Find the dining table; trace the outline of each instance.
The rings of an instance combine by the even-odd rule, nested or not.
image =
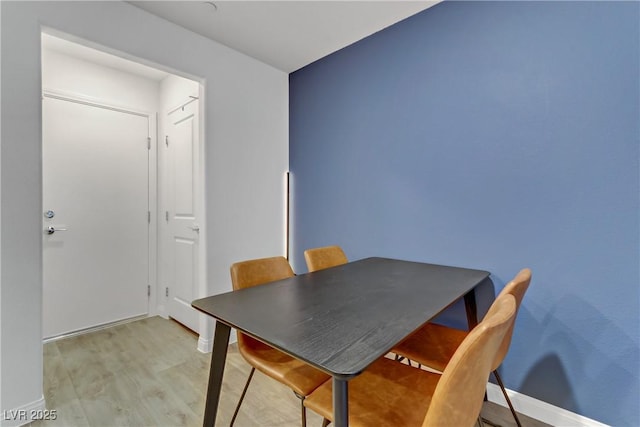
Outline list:
[[[463,298],[469,329],[478,323],[474,288],[489,278],[490,272],[482,270],[379,257],[371,257],[249,288],[207,297],[193,301],[191,306],[216,319],[203,426],[214,427],[216,418],[231,327],[331,375],[333,394],[334,426],[348,427],[348,381],[357,376],[377,359],[384,356],[396,345],[457,301]]]

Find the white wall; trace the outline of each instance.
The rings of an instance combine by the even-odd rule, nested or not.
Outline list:
[[[230,263],[239,259],[283,253],[283,174],[288,164],[288,75],[207,39],[187,31],[123,2],[53,2],[1,2],[1,122],[1,260],[0,340],[2,347],[2,365],[0,370],[2,393],[1,410],[23,407],[42,398],[41,305],[42,301],[41,216],[41,121],[40,36],[41,26],[50,27],[108,48],[146,59],[152,65],[160,64],[168,71],[181,70],[185,76],[199,77],[204,84],[204,99],[207,227],[202,234],[206,243],[209,294],[230,290],[228,270]]]
[[[197,82],[171,74],[160,82],[160,98],[161,112],[163,116],[165,115],[171,110],[187,100],[190,96],[199,97],[199,86]]]
[[[42,51],[42,82],[43,90],[51,90],[98,100],[114,106],[118,106],[149,113],[154,113],[158,111],[160,99],[160,82],[104,66],[54,51],[46,49]]]

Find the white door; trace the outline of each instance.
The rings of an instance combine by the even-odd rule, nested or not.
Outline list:
[[[43,245],[43,336],[47,338],[148,313],[149,226],[148,157],[149,117],[87,103],[44,96],[43,101],[43,206],[44,210]],[[56,231],[50,234],[45,230],[52,226]]]
[[[200,171],[199,150],[198,100],[193,100],[184,106],[168,113],[166,143],[167,191],[166,195],[167,205],[166,220],[168,241],[165,247],[166,260],[165,268],[168,284],[168,315],[198,333],[198,313],[191,306],[191,302],[198,297],[199,269],[200,208],[199,187],[199,175]]]

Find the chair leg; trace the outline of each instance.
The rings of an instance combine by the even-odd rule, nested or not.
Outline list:
[[[300,399],[301,409],[301,425],[302,427],[306,427],[306,409],[304,405],[305,396],[299,395],[300,394],[294,392],[295,396],[299,399]]]
[[[507,393],[503,383],[499,374],[497,370],[494,370],[493,373],[495,377],[509,407],[516,423],[518,427],[522,427],[522,426],[516,412],[510,399]]]
[[[232,418],[230,423],[230,427],[233,427],[236,418],[238,414],[239,410],[244,398],[255,371],[255,367],[252,367],[248,378],[241,395],[238,403],[236,407]]]
[[[327,427],[330,423],[330,421],[328,419],[324,418],[323,419],[322,427]]]

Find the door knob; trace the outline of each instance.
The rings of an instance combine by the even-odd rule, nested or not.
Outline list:
[[[199,225],[194,223],[191,227],[190,225],[189,228],[196,232],[199,232],[200,229]]]
[[[57,231],[67,231],[67,229],[65,228],[57,228],[53,226],[48,226],[45,230],[46,233],[50,235],[55,233]]]

